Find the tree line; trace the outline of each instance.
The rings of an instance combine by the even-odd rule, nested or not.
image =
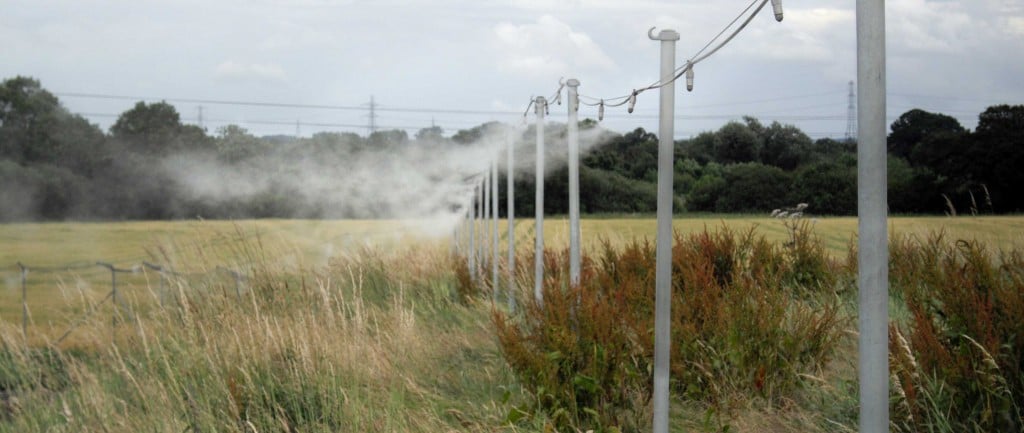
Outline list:
[[[400,130],[381,131],[365,136],[352,133],[320,132],[308,138],[285,136],[257,137],[236,124],[219,128],[212,134],[200,126],[185,124],[172,104],[140,102],[120,115],[107,132],[68,110],[35,79],[21,76],[2,81],[0,96],[0,221],[53,220],[89,220],[292,217],[331,218],[395,216],[394,206],[330,206],[303,199],[296,183],[286,181],[300,174],[288,169],[274,170],[266,161],[334,161],[341,167],[363,154],[383,155],[413,146],[429,149],[450,149],[474,144],[496,125],[486,124],[445,137],[440,127],[423,128],[412,137]],[[798,203],[809,203],[809,212],[822,215],[853,215],[856,211],[856,142],[826,138],[813,140],[797,127],[774,122],[768,125],[748,116],[692,138],[675,141],[675,211],[764,213]],[[1024,171],[1024,105],[996,105],[981,112],[976,129],[970,132],[951,116],[914,109],[903,114],[892,124],[888,140],[889,207],[891,213],[1011,213],[1024,211]],[[588,118],[579,125],[596,144],[581,158],[581,210],[585,213],[650,213],[656,209],[657,136],[640,128],[622,135],[605,130]],[[217,198],[196,193],[194,186],[169,170],[165,160],[184,154],[197,155],[228,168],[248,167],[266,174],[259,188],[248,194]],[[567,168],[559,165],[545,177],[546,214],[567,213]],[[533,174],[516,176],[516,214],[533,216]],[[566,125],[553,123],[545,130],[550,144],[565,143]],[[531,148],[535,131],[528,129],[518,138],[519,148]],[[505,188],[503,175],[499,190],[503,213]],[[431,173],[424,182],[440,179],[441,174]],[[344,181],[344,169],[336,175]]]

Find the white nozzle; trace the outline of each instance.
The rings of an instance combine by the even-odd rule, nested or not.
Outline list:
[[[686,71],[686,85],[687,91],[692,91],[694,83],[694,72],[693,67],[691,64]]]
[[[779,22],[783,21],[783,17],[782,0],[771,0],[772,5],[774,14],[777,21]]]

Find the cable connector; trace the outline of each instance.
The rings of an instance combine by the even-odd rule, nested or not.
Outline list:
[[[783,22],[783,15],[782,0],[771,0],[773,10],[775,17],[778,22]]]
[[[694,84],[694,72],[692,63],[688,62],[686,74],[686,86],[687,90],[692,92]]]
[[[633,113],[635,106],[638,92],[634,89],[629,98],[628,113]]]
[[[598,117],[599,121],[603,121],[605,105],[604,106],[604,101],[602,98],[599,103]]]

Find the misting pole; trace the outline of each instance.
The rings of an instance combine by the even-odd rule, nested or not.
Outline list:
[[[468,209],[468,234],[467,265],[469,269],[470,277],[471,281],[475,281],[476,274],[475,269],[475,253],[476,255],[475,235],[476,201],[475,199],[476,195],[477,187],[474,186]]]
[[[858,0],[856,9],[858,100],[858,163],[858,321],[859,428],[861,433],[879,433],[889,431],[888,309],[887,184],[886,121],[885,0]]]
[[[579,176],[579,142],[578,119],[578,87],[580,82],[574,78],[566,81],[568,100],[568,122],[567,129],[568,151],[568,189],[570,230],[569,234],[570,244],[570,287],[576,287],[580,281],[580,270],[581,264],[580,241]]]
[[[461,215],[457,215],[457,219],[455,224],[452,230],[451,243],[450,253],[454,256],[458,256],[460,252],[460,227],[462,219]]]
[[[481,222],[482,222],[481,253],[481,266],[485,272],[488,262],[486,259],[489,253],[490,233],[490,214],[491,208],[490,191],[491,177],[489,163],[483,175],[483,210]],[[487,281],[485,276],[484,281]]]
[[[509,311],[514,311],[515,307],[514,289],[515,285],[515,251],[514,220],[514,149],[515,141],[507,139],[507,209],[508,253],[508,283],[507,290]]]
[[[27,304],[27,276],[28,268],[18,261],[17,265],[20,270],[21,281],[22,297],[22,310],[23,316],[22,325],[23,337],[27,340],[28,307]]]
[[[544,217],[544,117],[547,106],[547,102],[544,97],[537,97],[534,105],[537,117],[536,126],[536,158],[535,181],[536,186],[535,201],[535,269],[534,290],[535,300],[540,304],[544,303],[542,289],[544,273],[543,253],[544,243],[543,221]]]
[[[497,305],[499,294],[499,261],[500,251],[499,246],[498,207],[499,203],[498,198],[498,160],[495,154],[491,159],[491,195],[492,221],[491,225],[492,229],[492,274],[493,296],[493,302]]]
[[[661,41],[660,102],[657,201],[655,339],[653,398],[653,433],[669,433],[669,382],[671,298],[672,225],[673,208],[674,110],[674,100],[675,46],[681,35],[672,30],[663,30],[655,37],[652,27],[648,33],[649,39]]]

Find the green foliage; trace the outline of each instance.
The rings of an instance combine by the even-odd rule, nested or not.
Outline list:
[[[837,162],[817,162],[803,167],[796,172],[793,181],[792,191],[789,196],[791,200],[806,203],[818,214],[831,215],[850,215],[856,213],[856,199],[857,174],[855,165],[849,165]]]
[[[1024,185],[1024,172],[1020,169],[1024,163],[1024,105],[1000,105],[990,107],[980,114],[978,125],[972,139],[968,159],[970,163],[969,173],[975,187],[986,185],[985,195],[990,197],[994,211],[1005,212],[1017,212],[1024,211],[1024,194],[1020,194],[1020,185]]]
[[[901,115],[891,126],[891,131],[887,141],[889,154],[899,157],[906,158],[911,155],[915,147],[927,137],[936,134],[948,133],[955,134],[962,134],[966,132],[956,119],[948,115],[933,113],[918,109],[913,109]]]
[[[789,174],[778,168],[757,163],[744,163],[725,166],[725,181],[728,186],[719,192],[713,209],[717,212],[757,212],[780,207],[787,202],[791,179]]]
[[[754,162],[760,161],[761,144],[758,136],[749,126],[738,122],[729,122],[718,130],[715,135],[713,151],[716,161],[725,164],[733,163]]]
[[[894,383],[892,400],[893,425],[899,431],[922,431],[932,429],[962,432],[1020,431],[1024,424],[1024,347],[1020,343],[1024,332],[1024,258],[1019,251],[1006,252],[996,259],[977,242],[959,241],[950,245],[942,235],[934,235],[923,243],[904,237],[891,241],[892,257],[890,272],[896,293],[904,298],[911,315],[908,324],[893,324],[890,328],[890,366]]]
[[[769,402],[792,397],[803,385],[801,375],[821,369],[830,358],[840,335],[838,308],[831,297],[804,297],[816,290],[799,288],[785,279],[799,263],[791,262],[791,256],[750,231],[739,235],[725,228],[715,232],[704,231],[688,236],[677,236],[673,247],[672,364],[673,387],[683,398],[726,410],[736,396],[766,398]],[[634,242],[618,251],[606,243],[595,261],[585,260],[579,288],[565,289],[558,274],[564,272],[565,258],[547,262],[555,275],[545,278],[543,305],[530,301],[518,318],[496,310],[494,316],[498,337],[507,361],[533,397],[529,407],[519,412],[546,415],[558,430],[619,428],[622,432],[645,430],[651,393],[651,362],[653,358],[654,248],[650,243]]]
[[[761,151],[761,160],[764,164],[774,166],[788,171],[793,170],[809,161],[811,157],[812,141],[804,132],[792,125],[783,125],[777,122],[773,122],[768,127],[763,129],[760,134],[763,145]]]

